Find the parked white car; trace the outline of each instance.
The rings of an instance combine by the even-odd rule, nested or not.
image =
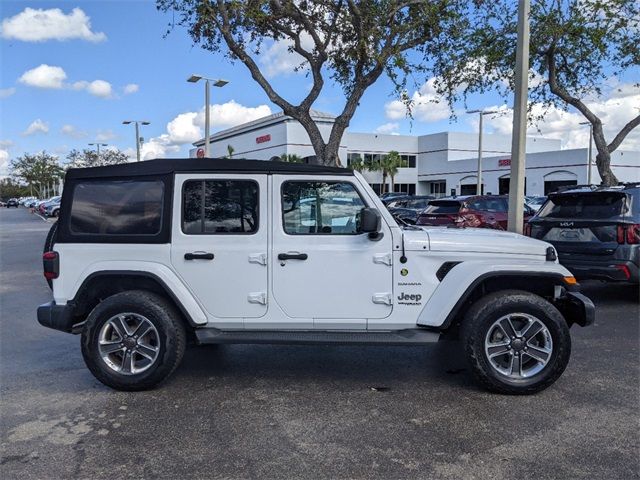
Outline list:
[[[400,227],[360,174],[347,169],[264,161],[197,159],[164,160],[67,171],[59,221],[52,228],[45,245],[44,274],[53,287],[53,301],[38,308],[38,320],[44,326],[82,335],[82,353],[88,367],[102,383],[121,390],[150,389],[170,375],[180,362],[189,336],[199,343],[228,343],[426,345],[447,336],[461,336],[465,353],[478,380],[489,389],[503,393],[530,394],[551,385],[567,367],[571,349],[570,326],[592,324],[595,310],[591,301],[580,293],[573,275],[558,263],[555,249],[547,243],[511,233],[478,229]]]

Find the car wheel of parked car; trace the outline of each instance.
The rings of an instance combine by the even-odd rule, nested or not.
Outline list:
[[[468,312],[463,324],[462,336],[465,352],[470,362],[475,376],[488,389],[496,392],[510,394],[530,394],[543,390],[554,382],[562,373],[568,364],[571,348],[571,341],[568,326],[562,315],[551,303],[539,296],[525,291],[508,290],[493,293],[477,301]]]
[[[88,317],[81,339],[83,357],[87,366],[97,379],[104,384],[117,390],[134,391],[150,389],[167,378],[178,366],[184,353],[186,344],[186,331],[179,314],[171,304],[159,295],[144,291],[128,291],[111,296],[97,305]]]
[[[56,221],[51,227],[47,235],[44,245],[43,249],[43,253],[50,252],[48,251],[53,251],[57,236],[57,232],[58,224]],[[47,278],[46,280],[48,284],[51,289],[53,288],[52,280]]]

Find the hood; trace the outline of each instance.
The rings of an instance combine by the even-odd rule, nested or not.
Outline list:
[[[500,254],[506,254],[535,255],[546,256],[546,250],[551,244],[515,233],[490,229],[431,227],[422,227],[422,231],[414,230],[405,230],[405,249],[410,250],[424,250],[425,244],[430,251],[455,252],[470,252]]]

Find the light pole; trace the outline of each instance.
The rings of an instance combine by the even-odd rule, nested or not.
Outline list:
[[[482,143],[483,135],[483,117],[486,115],[500,113],[497,111],[471,110],[466,112],[467,114],[478,113],[479,115],[479,129],[478,152],[477,175],[477,184],[476,195],[483,195],[482,188],[482,152],[483,147]]]
[[[210,144],[209,140],[210,134],[210,82],[213,82],[214,87],[222,87],[229,83],[228,81],[221,79],[213,79],[194,74],[193,74],[186,80],[191,83],[196,83],[202,79],[205,79],[205,157],[210,158]]]
[[[589,135],[588,158],[588,172],[587,184],[591,186],[592,180],[592,153],[593,131],[593,126],[591,122],[585,121],[587,122],[580,122],[580,125],[589,125],[590,137]]]
[[[150,121],[134,120],[126,120],[122,122],[122,123],[126,125],[133,123],[135,124],[136,146],[137,161],[140,162],[141,159],[140,154],[140,144],[139,125],[150,125]]]
[[[100,154],[100,148],[101,146],[105,147],[108,145],[104,143],[88,143],[89,146],[95,146],[97,151],[97,155],[99,158]]]
[[[524,187],[526,152],[526,137],[527,115],[529,56],[529,24],[530,0],[519,0],[518,5],[517,45],[516,52],[514,106],[511,158],[508,219],[508,231],[522,234],[524,217]]]

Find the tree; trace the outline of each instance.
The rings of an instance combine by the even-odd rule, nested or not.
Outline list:
[[[0,180],[0,198],[4,200],[11,198],[17,198],[27,196],[29,195],[30,191],[29,187],[21,184],[14,181],[10,178],[4,178]]]
[[[228,153],[227,158],[232,158],[235,151],[234,147],[232,145],[228,144],[227,147],[227,151]]]
[[[66,157],[68,161],[67,168],[83,168],[128,163],[128,158],[126,154],[115,148],[110,148],[100,152],[100,156],[93,150],[85,149],[81,151],[74,149]]]
[[[349,162],[349,168],[360,173],[361,173],[367,169],[367,166],[360,155],[361,154],[357,154],[351,158]]]
[[[381,172],[382,176],[382,183],[381,194],[387,192],[387,178],[392,177],[392,190],[393,188],[393,178],[397,173],[398,169],[401,164],[400,161],[400,157],[397,152],[390,152],[389,155],[380,156],[372,161],[369,167],[369,171]],[[395,155],[391,154],[395,153]]]
[[[314,148],[317,162],[328,165],[339,164],[338,151],[341,139],[352,118],[365,91],[385,73],[393,82],[398,93],[404,90],[408,75],[421,71],[435,58],[445,58],[470,24],[465,13],[469,6],[467,0],[311,0],[157,0],[157,8],[177,19],[177,25],[186,26],[193,41],[211,52],[225,54],[230,60],[242,62],[270,100],[304,127]],[[300,55],[300,63],[293,70],[305,70],[312,79],[312,87],[299,103],[287,100],[274,86],[262,71],[256,59],[270,42],[283,42],[291,52]],[[345,100],[342,110],[337,116],[326,142],[311,115],[311,108],[325,86],[326,77],[343,89]]]
[[[403,166],[403,163],[401,157],[397,151],[390,151],[388,155],[385,156],[386,165],[391,182],[391,191],[394,191],[395,179],[395,175],[397,175],[399,168]]]
[[[550,107],[575,108],[592,126],[595,146],[597,150],[596,164],[604,185],[616,184],[617,180],[610,167],[611,153],[617,149],[628,134],[640,124],[640,114],[630,119],[608,143],[605,138],[602,119],[588,104],[590,100],[601,98],[612,76],[616,77],[640,65],[640,3],[636,0],[583,0],[577,1],[537,0],[531,6],[530,72],[529,109],[530,121],[541,120]],[[461,68],[462,63],[454,61],[448,65],[442,64],[444,82],[439,85],[450,98],[459,94],[458,86],[466,84],[463,95],[497,85],[507,86],[507,91],[513,87],[517,20],[517,2],[501,0],[490,5],[486,4],[477,21],[486,28],[478,29],[467,40],[461,54],[476,60],[470,64],[478,68]]]
[[[303,158],[296,154],[288,154],[284,153],[280,155],[280,161],[290,163],[303,163]]]
[[[45,152],[42,152],[34,155],[26,154],[11,161],[10,166],[11,176],[22,180],[34,188],[40,198],[46,186],[57,184],[65,172],[58,162],[58,158]]]

